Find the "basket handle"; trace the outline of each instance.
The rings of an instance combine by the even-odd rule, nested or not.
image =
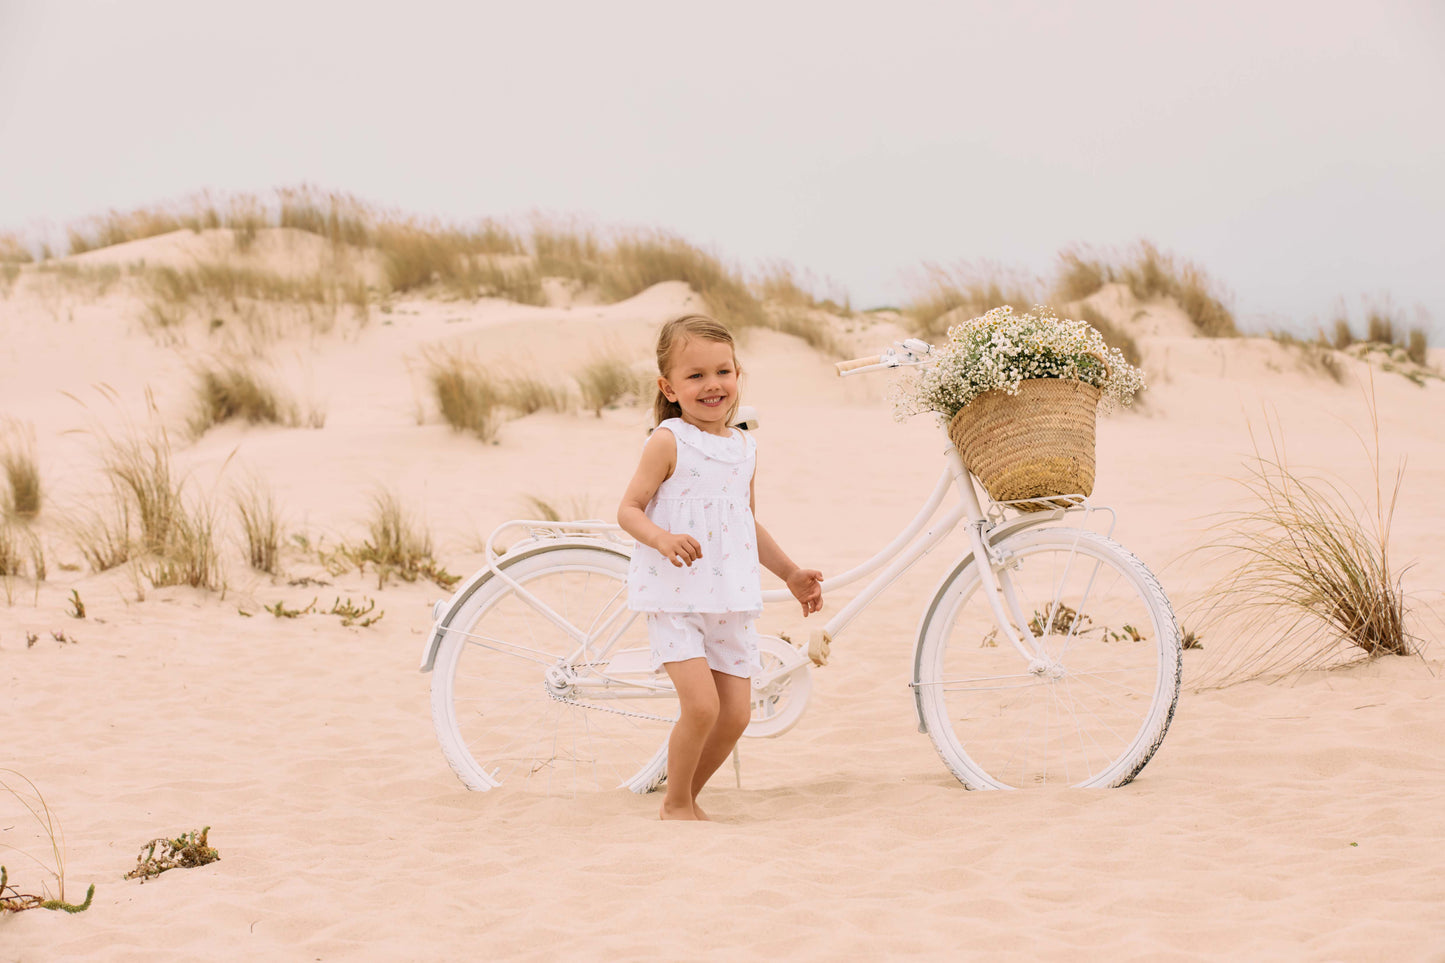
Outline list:
[[[1111,377],[1112,369],[1107,360],[1101,353],[1089,351],[1084,354],[1095,359],[1102,365],[1105,371],[1105,378]]]

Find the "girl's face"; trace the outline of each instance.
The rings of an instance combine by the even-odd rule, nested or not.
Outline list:
[[[659,388],[669,400],[677,402],[682,410],[684,420],[714,434],[728,434],[727,418],[738,396],[737,368],[732,348],[728,343],[694,338],[687,338],[674,353],[670,371],[658,380]]]

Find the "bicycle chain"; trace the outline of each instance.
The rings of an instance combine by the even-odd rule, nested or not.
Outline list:
[[[673,722],[674,720],[650,714],[605,706],[583,703],[561,696],[547,686],[546,691],[550,698],[564,704],[583,709],[606,712],[649,721],[664,722]]]

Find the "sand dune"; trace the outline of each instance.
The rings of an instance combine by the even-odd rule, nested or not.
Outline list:
[[[744,742],[741,789],[726,767],[706,796],[716,824],[660,825],[655,800],[618,791],[589,798],[533,801],[465,791],[445,765],[430,725],[427,677],[415,665],[437,587],[330,574],[292,547],[280,580],[246,570],[229,534],[227,593],[147,588],[140,602],[132,575],[59,570],[80,558],[64,541],[60,515],[101,488],[92,429],[142,417],[146,389],[173,428],[185,420],[192,365],[208,348],[205,331],[187,330],[184,343],[157,343],[137,323],[138,296],[123,284],[96,300],[22,283],[0,306],[0,413],[33,427],[48,500],[38,526],[54,557],[48,581],[13,580],[0,620],[6,747],[0,763],[34,779],[65,826],[69,897],[96,883],[95,905],[79,916],[37,911],[0,919],[0,959],[806,959],[1445,959],[1445,736],[1438,620],[1417,622],[1431,643],[1424,658],[1400,658],[1207,692],[1189,688],[1242,639],[1212,638],[1186,656],[1186,691],[1164,747],[1134,783],[1120,790],[970,794],[949,775],[918,726],[907,684],[916,617],[963,538],[932,554],[837,639],[802,723],[781,739]],[[452,344],[559,377],[601,349],[646,359],[657,322],[699,302],[678,282],[613,305],[400,300],[368,325],[276,342],[272,361],[327,408],[325,429],[220,426],[193,443],[175,431],[175,460],[197,489],[220,492],[244,468],[271,480],[292,530],[332,542],[361,536],[372,492],[388,486],[430,523],[441,559],[455,572],[478,565],[478,539],[535,495],[613,512],[648,421],[645,408],[533,416],[506,424],[491,446],[442,425],[416,363],[427,345]],[[1239,500],[1231,479],[1266,413],[1277,418],[1295,463],[1329,469],[1363,491],[1370,482],[1354,433],[1369,427],[1354,360],[1345,386],[1305,371],[1290,350],[1263,339],[1213,341],[1186,336],[1163,315],[1138,328],[1151,386],[1143,405],[1100,422],[1098,500],[1118,510],[1116,536],[1149,563],[1182,608],[1214,574],[1194,554],[1209,516]],[[795,560],[834,574],[866,558],[905,523],[936,480],[942,439],[924,418],[896,424],[885,399],[889,377],[837,379],[828,360],[787,335],[759,329],[742,339],[746,400],[761,410],[758,513]],[[1442,580],[1445,384],[1375,375],[1385,462],[1410,455],[1393,552],[1427,602]],[[144,841],[208,825],[222,861],[140,883],[122,880]],[[375,597],[386,617],[368,630],[319,616],[278,620],[260,607],[279,601],[298,608],[317,596]],[[0,797],[4,844],[44,855],[27,817]],[[874,351],[896,334],[888,323],[838,322],[839,333]],[[764,626],[802,636],[813,625],[779,605]],[[39,889],[39,869],[6,853],[13,883]],[[65,616],[72,588],[86,599],[86,620]],[[144,256],[159,259],[177,239],[153,238]]]

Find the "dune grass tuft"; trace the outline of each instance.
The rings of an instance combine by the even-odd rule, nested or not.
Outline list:
[[[620,300],[632,297],[653,285],[667,281],[683,281],[706,301],[712,314],[721,322],[735,329],[765,325],[767,320],[760,303],[737,272],[728,267],[714,255],[673,234],[663,231],[649,231],[622,236],[613,243],[600,285],[603,295],[610,300]]]
[[[100,507],[87,510],[69,520],[67,524],[70,539],[93,572],[101,572],[116,568],[130,560],[135,548],[131,535],[132,527],[129,501],[119,489],[113,485],[110,499]]]
[[[924,280],[916,286],[918,293],[904,308],[921,337],[934,338],[944,334],[950,325],[964,319],[950,313],[956,311],[970,318],[980,316],[993,308],[1009,305],[1020,311],[1027,311],[1040,300],[1037,281],[1016,272],[1009,272],[996,265],[963,262],[951,267],[929,263],[924,265]]]
[[[1116,270],[1117,278],[1127,284],[1136,299],[1146,301],[1169,297],[1179,304],[1199,332],[1206,337],[1235,337],[1239,334],[1233,315],[1215,293],[1215,285],[1201,268],[1191,262],[1176,260],[1174,256],[1162,251],[1153,243],[1145,240],[1136,245],[1131,259]]]
[[[36,517],[41,509],[42,491],[40,475],[35,456],[33,434],[16,431],[9,432],[9,437],[0,442],[0,467],[4,472],[9,490],[0,501],[0,515],[28,521]]]
[[[565,388],[545,381],[539,375],[522,373],[499,382],[502,403],[522,417],[545,410],[565,412],[571,409],[573,400]]]
[[[19,235],[13,232],[0,232],[0,263],[15,264],[32,263],[34,259],[31,251],[27,248]]]
[[[646,386],[630,364],[619,355],[611,354],[601,354],[587,362],[576,374],[584,408],[591,410],[600,418],[603,409],[615,405],[630,396],[640,399],[646,394]]]
[[[1111,265],[1103,258],[1082,247],[1077,246],[1063,249],[1058,256],[1059,263],[1052,290],[1054,299],[1065,302],[1080,301],[1099,291],[1105,284],[1115,280],[1115,272]]]
[[[1292,334],[1281,331],[1274,331],[1269,335],[1275,342],[1298,352],[1299,363],[1305,370],[1326,375],[1337,384],[1345,383],[1347,375],[1337,352],[1322,338],[1312,341],[1303,340]]]
[[[373,497],[368,539],[358,546],[345,546],[344,553],[362,572],[367,563],[373,564],[378,576],[378,589],[383,588],[388,577],[394,575],[407,582],[413,582],[422,577],[429,579],[440,587],[448,589],[460,580],[459,576],[450,575],[433,557],[431,536],[424,526],[416,521],[403,507],[397,495],[389,490],[382,490]]]
[[[273,490],[260,477],[254,477],[247,483],[232,490],[233,498],[241,523],[248,563],[253,570],[272,575],[278,574],[279,550],[281,539],[281,523]]]
[[[177,490],[176,512],[168,524],[166,542],[142,572],[155,588],[182,585],[211,590],[221,590],[225,586],[216,539],[216,512],[209,503],[202,501],[188,508],[180,498]]]
[[[427,354],[428,375],[441,415],[454,430],[471,432],[484,441],[493,441],[504,419],[502,410],[504,390],[499,380],[473,359],[441,349],[435,349]]]
[[[287,399],[245,359],[218,362],[214,367],[202,366],[198,370],[194,405],[188,426],[196,438],[214,426],[235,418],[243,419],[249,424],[275,424],[295,427],[300,424],[299,407]]]
[[[1142,356],[1136,340],[1128,330],[1115,324],[1100,312],[1087,304],[1083,304],[1069,313],[1061,307],[1056,308],[1056,313],[1061,317],[1072,317],[1086,322],[1099,331],[1108,345],[1120,350],[1129,364],[1136,366],[1141,364]]]
[[[1407,611],[1400,573],[1388,554],[1390,531],[1403,477],[1403,462],[1387,490],[1381,475],[1378,414],[1371,396],[1372,440],[1362,442],[1375,483],[1372,506],[1334,481],[1292,468],[1286,460],[1283,437],[1273,424],[1268,429],[1269,450],[1262,450],[1257,439],[1242,482],[1253,506],[1221,515],[1213,529],[1216,536],[1204,549],[1231,561],[1231,574],[1209,594],[1207,616],[1220,616],[1236,627],[1244,644],[1210,673],[1209,684],[1226,684],[1250,678],[1280,676],[1300,669],[1322,667],[1345,659],[1349,651],[1367,657],[1415,654],[1418,640],[1406,629]]]

